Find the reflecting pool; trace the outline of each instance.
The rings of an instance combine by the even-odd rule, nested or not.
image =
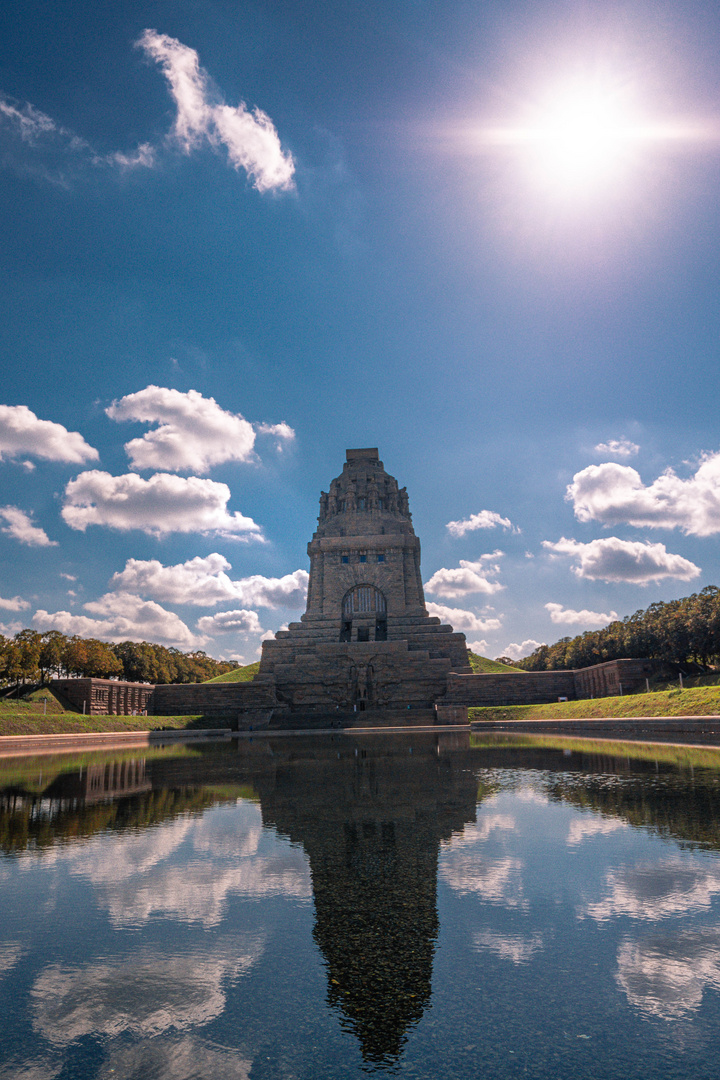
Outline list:
[[[201,745],[0,760],[0,1076],[35,1080],[93,1078],[291,1080],[390,1074],[418,1078],[717,1078],[720,1016],[720,751],[597,741],[408,732],[401,735],[343,735],[243,738]]]

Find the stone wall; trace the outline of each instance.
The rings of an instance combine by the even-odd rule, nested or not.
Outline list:
[[[540,704],[552,703],[563,697],[569,700],[617,695],[638,692],[645,688],[647,679],[664,665],[647,659],[621,659],[570,671],[546,671],[519,673],[477,674],[472,675],[450,674],[448,678],[448,691],[442,703],[482,707]]]
[[[152,711],[150,705],[155,687],[151,684],[87,678],[88,679],[60,679],[52,680],[51,687],[63,695],[74,708],[89,715],[141,715],[148,711]]]
[[[572,699],[577,698],[573,671],[544,671],[521,674],[512,673],[461,675],[451,673],[448,677],[448,691],[442,701],[442,705],[459,704],[470,706],[491,706],[539,704],[556,702],[561,697]]]

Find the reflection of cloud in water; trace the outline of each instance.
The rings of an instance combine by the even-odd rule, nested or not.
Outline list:
[[[160,868],[147,879],[132,880],[103,888],[100,901],[107,909],[115,926],[134,925],[148,921],[154,914],[164,915],[190,922],[200,922],[205,926],[216,926],[222,921],[229,896],[233,894],[252,899],[263,899],[273,896],[291,897],[295,899],[310,899],[312,894],[309,872],[301,852],[289,851],[285,856],[244,858],[231,865],[208,859]]]
[[[516,827],[516,819],[510,814],[497,813],[479,815],[477,821],[466,826],[461,833],[454,834],[451,839],[441,844],[441,851],[450,852],[486,841],[494,830],[513,831]]]
[[[124,1047],[111,1054],[97,1075],[98,1080],[116,1080],[120,1077],[126,1080],[205,1080],[249,1080],[252,1062],[244,1059],[234,1050],[215,1046],[190,1036],[185,1036],[173,1039],[144,1040],[129,1047]]]
[[[16,964],[24,951],[22,946],[18,943],[5,943],[0,945],[0,978],[4,977]]]
[[[548,805],[550,801],[545,793],[530,785],[521,785],[514,794],[519,801],[527,803],[533,803],[541,805]]]
[[[195,822],[192,834],[193,847],[198,852],[207,853],[217,857],[236,858],[256,855],[263,829],[260,808],[256,803],[238,803],[232,810],[226,809],[206,814]]]
[[[491,930],[473,933],[473,944],[477,949],[489,951],[503,959],[507,959],[518,965],[527,963],[535,953],[542,950],[543,946],[542,935],[538,933],[528,936],[517,934],[503,934]]]
[[[585,913],[599,921],[623,915],[646,920],[655,920],[708,909],[715,894],[720,892],[720,870],[696,860],[684,860],[678,858],[623,867],[608,872],[605,879],[609,894],[605,899],[587,906]]]
[[[126,880],[147,872],[172,855],[182,844],[196,823],[191,816],[183,816],[162,825],[149,827],[140,831],[128,831],[112,834],[104,833],[76,844],[57,846],[42,854],[46,862],[66,864],[72,873],[86,877],[96,885]]]
[[[86,1035],[118,1036],[122,1031],[145,1037],[154,1036],[174,1028],[180,1030],[205,1023],[219,1016],[225,1009],[224,981],[236,979],[249,971],[262,953],[262,939],[248,935],[226,939],[222,944],[208,950],[187,952],[174,957],[148,951],[126,960],[101,962],[77,967],[57,964],[46,968],[37,978],[31,992],[34,1009],[34,1028],[53,1044],[66,1045]]]
[[[258,855],[263,830],[260,807],[252,802],[239,802],[235,807],[210,810],[201,817],[186,816],[139,833],[106,834],[81,844],[59,847],[50,853],[53,861],[65,863],[71,873],[89,880],[99,890],[99,903],[109,911],[111,919],[116,926],[137,925],[157,914],[200,923],[208,927],[221,922],[230,894],[256,899],[279,895],[307,901],[312,895],[309,867],[302,851],[273,837],[267,855]]]
[[[509,856],[498,859],[482,860],[480,856],[462,855],[452,855],[442,860],[440,868],[440,876],[452,889],[461,894],[475,893],[487,901],[501,904],[507,907],[522,907],[526,906],[523,896],[521,873],[523,861]]]
[[[720,989],[720,928],[704,928],[685,932],[673,938],[654,937],[638,942],[626,941],[619,947],[617,980],[631,1004],[646,1013],[668,1020],[679,1019],[700,1006],[705,988]]]
[[[628,824],[621,819],[605,817],[595,814],[584,814],[573,819],[571,823],[567,839],[568,845],[575,845],[590,837],[609,835],[617,831],[629,828]]]
[[[0,1067],[0,1080],[53,1080],[63,1069],[63,1062],[59,1060],[37,1058],[28,1060],[25,1054],[22,1060],[7,1059]]]

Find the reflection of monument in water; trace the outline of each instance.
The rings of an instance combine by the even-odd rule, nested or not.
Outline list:
[[[310,861],[316,914],[314,936],[327,964],[329,1002],[341,1011],[344,1025],[360,1039],[363,1056],[368,1062],[388,1064],[399,1056],[409,1028],[420,1019],[430,1000],[433,959],[438,927],[436,904],[437,865],[440,842],[475,819],[477,782],[463,753],[447,753],[451,739],[419,734],[411,745],[377,739],[354,743],[347,739],[328,741],[325,752],[315,745],[312,759],[278,762],[272,777],[257,778],[264,821],[303,845]]]

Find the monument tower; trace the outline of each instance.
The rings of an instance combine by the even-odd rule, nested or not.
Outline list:
[[[308,546],[310,573],[306,611],[302,619],[263,644],[262,659],[254,684],[273,691],[280,711],[319,713],[335,710],[428,709],[446,693],[448,673],[469,674],[470,670],[465,638],[427,613],[420,573],[420,542],[413,529],[407,493],[384,468],[376,448],[348,449],[342,472],[321,495],[318,528]]]

